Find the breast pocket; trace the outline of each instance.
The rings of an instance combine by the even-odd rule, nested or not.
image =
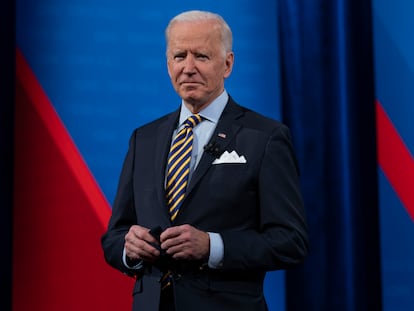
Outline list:
[[[243,163],[227,163],[225,164],[220,164],[214,165],[210,168],[207,179],[208,179],[208,191],[210,200],[220,205],[222,210],[229,209],[233,209],[235,205],[240,205],[246,203],[251,200],[256,196],[256,190],[257,186],[255,177],[250,170],[249,164]]]

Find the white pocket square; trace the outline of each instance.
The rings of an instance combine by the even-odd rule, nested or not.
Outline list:
[[[228,151],[225,151],[220,157],[220,158],[214,160],[212,164],[216,164],[233,163],[247,163],[246,159],[243,155],[241,156],[238,155],[236,151],[233,150],[230,154]]]

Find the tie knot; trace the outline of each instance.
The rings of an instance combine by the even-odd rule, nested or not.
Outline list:
[[[187,118],[184,123],[184,126],[188,128],[189,127],[193,128],[199,124],[203,119],[198,113]]]

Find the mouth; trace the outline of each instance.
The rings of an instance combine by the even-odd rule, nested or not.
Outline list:
[[[183,81],[178,84],[183,85],[199,85],[203,83],[196,81],[195,81]]]
[[[180,84],[180,88],[184,91],[191,91],[198,90],[202,85],[201,83],[197,82],[183,82],[181,83]]]

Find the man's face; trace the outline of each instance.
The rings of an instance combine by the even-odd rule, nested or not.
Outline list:
[[[175,90],[184,101],[188,107],[193,112],[197,112],[208,105],[224,91],[224,79],[230,75],[234,59],[233,53],[225,53],[223,47],[217,22],[213,21],[199,21],[197,22],[178,22],[172,26],[168,40],[167,55],[168,72]]]

